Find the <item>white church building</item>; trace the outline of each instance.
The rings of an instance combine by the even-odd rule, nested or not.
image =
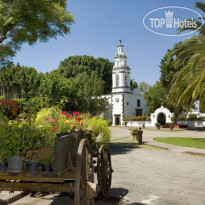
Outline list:
[[[137,116],[148,115],[147,112],[147,103],[145,99],[143,94],[139,88],[137,88],[132,91],[130,88],[130,69],[127,65],[127,56],[124,52],[123,50],[124,46],[122,45],[120,40],[120,44],[116,47],[118,47],[117,53],[115,55],[115,61],[112,72],[112,93],[109,95],[104,95],[100,97],[107,98],[109,103],[109,104],[108,108],[103,115],[107,119],[109,119],[112,123],[112,125],[123,125],[124,121],[123,122],[123,118],[129,118]]]

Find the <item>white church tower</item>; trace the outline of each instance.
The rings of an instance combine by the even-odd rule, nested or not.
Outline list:
[[[118,46],[118,51],[115,55],[115,63],[113,67],[112,76],[112,93],[130,93],[130,69],[127,65],[127,56],[123,51],[124,46],[121,44],[121,40],[120,39],[120,43]]]

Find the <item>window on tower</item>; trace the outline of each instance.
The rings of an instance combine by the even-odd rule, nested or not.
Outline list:
[[[125,86],[128,87],[128,78],[129,77],[125,76]]]
[[[137,100],[137,107],[138,107],[142,106],[140,104],[140,100]]]
[[[116,78],[116,87],[119,87],[119,75],[117,75]]]

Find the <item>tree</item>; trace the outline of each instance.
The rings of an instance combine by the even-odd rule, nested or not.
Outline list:
[[[197,28],[202,27],[198,30],[200,33],[200,34],[205,35],[205,27],[204,23],[201,27],[201,22],[200,21],[195,19],[197,26]],[[196,2],[195,5],[196,8],[201,10],[204,14],[205,12],[205,4],[201,2]],[[178,29],[178,33],[180,33],[186,30],[194,30],[195,32],[196,28],[192,27],[191,28],[187,27],[181,27]],[[205,17],[203,16],[202,16],[202,19],[201,19],[201,17],[199,17],[197,18],[202,20],[203,19],[205,19]],[[194,19],[187,19],[188,22],[188,20],[191,21]]]
[[[187,63],[183,67],[177,74],[174,79],[172,85],[170,89],[170,95],[169,97],[172,103],[172,104],[176,106],[176,112],[182,107],[187,107],[187,113],[189,112],[195,102],[199,100],[200,111],[205,112],[205,36],[201,34],[201,35],[193,37],[184,41],[180,46],[175,46],[173,50],[170,54],[170,57],[175,56],[176,58],[175,62],[175,66],[180,65],[188,59]]]
[[[147,83],[143,81],[144,82],[140,82],[139,85],[140,90],[144,93],[148,92],[149,91],[149,87],[151,87],[147,84],[149,83]]]
[[[40,84],[40,77],[36,70],[32,68],[25,67],[18,64],[16,66],[12,65],[7,67],[4,67],[0,69],[0,95],[4,96],[7,99],[12,99],[23,98],[27,99],[38,95],[38,88]]]
[[[0,62],[3,64],[9,57],[13,57],[18,49],[19,51],[22,44],[27,43],[30,45],[34,45],[38,40],[42,42],[46,42],[51,38],[55,38],[59,35],[63,35],[69,33],[70,29],[70,25],[74,22],[74,18],[67,10],[66,0],[52,0],[48,1],[42,0],[20,0],[16,1],[12,0],[0,0]]]
[[[174,110],[167,99],[168,97],[167,89],[163,86],[161,82],[157,81],[155,85],[149,87],[149,91],[145,93],[145,98],[147,101],[147,109],[148,113],[153,113],[155,110],[161,106],[161,103],[163,103],[163,106],[169,109],[172,111]]]
[[[72,56],[67,58],[60,62],[59,68],[55,71],[54,72],[60,73],[63,77],[67,78],[71,78],[71,77],[75,78],[78,74],[82,73],[86,73],[88,76],[92,76],[93,71],[94,72],[96,77],[103,80],[104,82],[104,88],[103,93],[108,95],[111,91],[112,87],[112,71],[113,63],[111,63],[108,59],[100,58],[95,59],[94,57],[85,55],[83,56]]]
[[[131,79],[130,82],[130,88],[132,91],[136,88],[138,88],[138,83],[133,79]]]
[[[170,51],[169,49],[163,58],[162,60],[161,58],[160,66],[161,70],[159,71],[161,72],[160,81],[165,88],[167,88],[168,91],[171,85],[171,83],[176,72],[176,70],[174,66],[173,65],[174,58],[172,57],[170,60],[169,57],[169,53],[170,55],[171,50]],[[168,62],[168,58],[169,60]]]

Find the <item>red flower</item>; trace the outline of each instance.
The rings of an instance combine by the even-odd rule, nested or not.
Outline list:
[[[79,117],[75,117],[75,120],[79,122],[81,121],[81,118]]]
[[[73,115],[76,116],[80,115],[80,113],[78,112],[73,112]]]
[[[82,126],[83,126],[83,125],[82,121],[81,123],[79,123],[76,125]]]
[[[84,114],[85,117],[89,116],[87,115],[89,114]]]
[[[56,131],[57,127],[55,125],[53,128],[53,131]]]
[[[68,114],[64,111],[62,111],[61,113],[62,115],[66,115]]]
[[[71,118],[73,116],[66,114],[66,116],[65,114],[66,118]]]

